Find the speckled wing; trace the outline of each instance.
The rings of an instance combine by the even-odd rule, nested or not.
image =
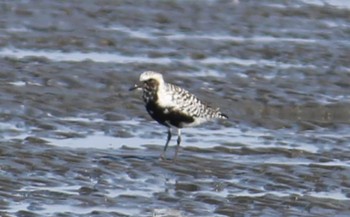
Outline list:
[[[178,110],[187,115],[197,118],[209,119],[214,118],[222,118],[227,119],[227,116],[222,114],[219,110],[220,109],[214,109],[208,106],[203,103],[194,95],[188,92],[188,91],[177,86],[176,85],[168,84],[168,88],[169,94],[173,95],[172,96],[172,100],[176,103],[174,109]]]

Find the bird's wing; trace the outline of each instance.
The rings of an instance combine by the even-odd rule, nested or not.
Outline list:
[[[202,118],[206,119],[217,118],[227,119],[229,117],[221,112],[219,108],[213,108],[199,100],[197,97],[186,90],[175,85],[169,84],[168,85],[168,92],[171,96],[172,101],[174,102],[172,107],[171,109],[175,110],[189,116]]]
[[[203,115],[203,110],[208,109],[209,109],[209,107],[201,102],[196,96],[190,93],[186,90],[182,88],[175,85],[169,84],[168,85],[168,93],[171,94],[172,99],[175,103],[172,109],[177,110],[187,115],[191,116],[195,116],[199,117]]]

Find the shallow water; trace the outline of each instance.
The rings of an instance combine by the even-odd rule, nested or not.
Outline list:
[[[350,20],[349,3],[339,0],[265,1],[115,1],[10,1],[0,2],[0,100],[0,216],[247,216],[350,216]],[[177,162],[158,160],[166,137],[166,129],[151,120],[143,107],[140,93],[127,91],[137,80],[140,73],[146,70],[162,71],[167,80],[188,89],[213,106],[218,106],[231,118],[227,121],[215,121],[202,126],[183,130],[183,141]],[[174,153],[175,137],[166,155],[170,160]]]

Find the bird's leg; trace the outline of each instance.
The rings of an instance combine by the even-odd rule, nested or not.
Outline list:
[[[162,153],[160,157],[161,159],[165,159],[165,153],[167,149],[167,148],[172,136],[171,132],[171,128],[169,127],[168,129],[167,140]]]
[[[176,161],[180,145],[181,141],[181,129],[179,128],[177,129],[178,133],[177,144],[175,152],[174,159],[172,160]]]

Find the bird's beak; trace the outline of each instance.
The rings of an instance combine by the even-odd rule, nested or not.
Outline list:
[[[138,85],[136,83],[133,87],[129,88],[129,91],[139,90],[142,88]]]

